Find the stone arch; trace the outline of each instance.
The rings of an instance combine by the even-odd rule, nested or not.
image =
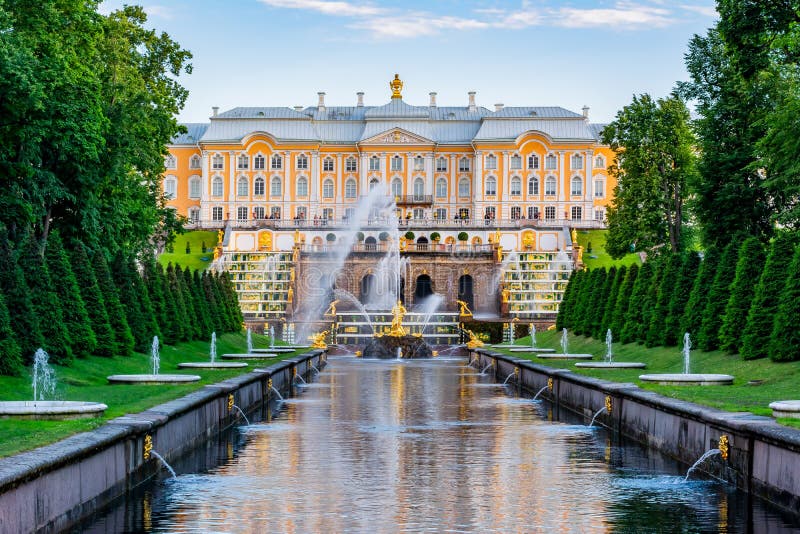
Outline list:
[[[420,302],[432,294],[433,294],[433,283],[431,277],[427,274],[421,274],[416,279],[414,297],[414,302],[415,304]]]
[[[458,282],[458,300],[465,302],[470,310],[474,310],[474,281],[471,275],[465,274],[460,276]]]

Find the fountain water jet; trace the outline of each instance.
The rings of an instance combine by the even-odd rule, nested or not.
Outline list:
[[[216,356],[217,352],[216,345],[216,332],[212,332],[209,352],[210,356],[210,362],[186,362],[178,364],[178,368],[193,368],[216,369],[225,369],[246,367],[248,364],[241,362],[216,362]]]
[[[538,358],[547,359],[572,360],[589,360],[594,357],[590,354],[577,354],[568,352],[568,346],[569,342],[568,337],[568,332],[566,328],[563,328],[560,343],[562,353],[558,354],[554,353],[542,354],[537,355]],[[526,350],[532,350],[531,348]]]
[[[606,336],[606,353],[603,362],[584,362],[576,363],[575,366],[579,368],[617,369],[630,368],[646,368],[646,364],[637,362],[613,362],[613,337],[611,329],[607,329]]]
[[[244,419],[247,425],[248,426],[252,425],[251,424],[249,420],[245,414],[241,409],[241,408],[234,404],[231,407],[232,409],[236,409],[239,413]]]
[[[592,427],[597,417],[602,413],[608,410],[606,406],[604,406],[594,414],[593,419],[592,417],[590,424],[587,426]]]
[[[640,375],[639,379],[648,382],[654,382],[666,385],[732,385],[734,377],[730,375],[720,374],[712,374],[690,373],[690,353],[692,345],[689,333],[687,331],[684,335],[684,341],[682,350],[683,362],[683,373],[648,374],[644,375]]]
[[[686,474],[684,481],[688,481],[691,474],[696,469],[704,462],[710,457],[723,454],[720,449],[716,448],[717,449],[711,449],[705,452],[689,469]]]
[[[176,474],[174,470],[170,465],[160,454],[153,450],[150,450],[150,454],[159,460],[162,465],[168,470],[172,478],[175,479],[177,478]]]
[[[532,401],[536,401],[540,394],[542,393],[549,388],[549,385],[546,385],[540,389],[534,396],[532,399]]]
[[[126,375],[113,375],[106,377],[110,384],[128,384],[132,383],[141,384],[161,384],[199,381],[201,377],[197,375],[167,374],[163,375],[159,373],[160,369],[160,364],[159,341],[157,336],[154,336],[151,346],[151,354],[152,374]]]

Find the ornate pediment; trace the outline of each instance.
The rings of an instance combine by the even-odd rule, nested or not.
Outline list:
[[[360,144],[365,145],[383,145],[387,144],[396,145],[429,145],[435,143],[431,140],[409,132],[400,128],[394,128],[363,140]]]

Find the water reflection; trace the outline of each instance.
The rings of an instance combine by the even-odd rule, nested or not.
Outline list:
[[[302,389],[301,398],[288,401],[279,413],[256,414],[256,421],[272,420],[223,437],[176,464],[178,479],[161,481],[144,488],[85,530],[91,532],[138,530],[161,532],[523,532],[552,531],[557,532],[792,531],[780,516],[717,483],[705,481],[682,482],[684,468],[635,445],[617,443],[600,428],[587,429],[585,423],[555,409],[556,423],[551,405],[514,397],[512,390],[500,387],[458,361],[374,361],[332,358],[314,386]]]

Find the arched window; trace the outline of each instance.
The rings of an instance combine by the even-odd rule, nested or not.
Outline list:
[[[394,171],[402,171],[403,167],[403,161],[401,157],[396,155],[391,159],[391,170]]]
[[[271,158],[271,169],[276,170],[281,170],[282,168],[282,157],[278,154],[273,154]]]
[[[416,156],[414,162],[414,169],[417,171],[423,171],[424,169],[424,158],[421,156]]]
[[[369,161],[369,170],[372,171],[379,171],[380,169],[380,158],[377,156],[372,156]]]
[[[240,169],[248,169],[249,165],[249,158],[246,154],[242,154],[238,156],[237,161],[237,168]]]
[[[281,196],[282,192],[282,185],[281,178],[276,176],[271,179],[271,185],[270,196],[275,197]]]
[[[459,172],[469,172],[470,170],[470,162],[469,158],[465,157],[462,157],[459,161]]]
[[[211,194],[215,197],[223,197],[223,179],[219,176],[215,176],[212,180],[212,189]]]
[[[164,162],[166,170],[167,169],[175,169],[177,166],[177,161],[174,155],[169,154],[165,158]]]
[[[601,178],[595,178],[594,183],[594,198],[605,198],[605,180]]]
[[[421,178],[417,178],[414,182],[413,188],[414,196],[417,197],[422,197],[424,194],[424,182]]]
[[[548,154],[545,159],[545,168],[548,170],[553,170],[557,169],[557,159],[555,155],[553,154]]]
[[[379,182],[377,179],[374,178],[370,180],[369,185],[369,190],[371,191],[375,189],[378,186]]]
[[[447,180],[440,177],[436,182],[436,198],[445,198],[447,195]]]
[[[556,179],[552,176],[548,176],[545,180],[545,195],[550,196],[556,196]]]
[[[348,157],[345,162],[345,171],[348,172],[357,172],[357,162],[356,158],[352,157]]]
[[[497,157],[491,154],[487,156],[486,157],[486,169],[489,170],[493,170],[497,169]]]
[[[528,181],[528,195],[539,195],[539,179],[536,177],[531,177]]]
[[[594,167],[599,168],[605,168],[606,165],[604,156],[603,155],[599,155],[595,157]]]
[[[308,181],[306,177],[301,176],[297,179],[296,186],[296,195],[299,197],[308,197]]]
[[[254,181],[254,196],[265,196],[265,179],[262,177],[256,177]]]
[[[518,170],[522,168],[522,159],[520,155],[515,154],[510,157],[510,169],[514,170]]]
[[[222,170],[224,167],[224,160],[223,156],[219,154],[215,154],[212,158],[212,169],[215,170]]]
[[[446,172],[447,170],[447,159],[444,157],[439,157],[436,161],[436,172]]]
[[[323,198],[328,199],[332,199],[334,196],[334,182],[330,179],[326,179],[323,183]]]
[[[351,178],[345,182],[345,198],[352,199],[356,198],[357,190],[357,185],[355,180]]]
[[[528,169],[534,170],[539,169],[539,158],[536,154],[532,154],[528,156],[527,161],[527,165]]]
[[[467,177],[463,177],[459,180],[458,189],[458,193],[460,197],[470,197],[470,181]]]
[[[165,179],[163,185],[164,194],[167,199],[173,199],[176,197],[177,189],[177,181],[175,177],[170,176]]]
[[[495,176],[490,176],[486,179],[485,190],[485,195],[490,196],[495,196],[497,193],[497,182]]]
[[[254,159],[254,169],[257,170],[264,170],[265,168],[265,157],[261,154],[257,154]]]
[[[396,197],[400,197],[402,194],[402,182],[401,180],[396,178],[397,179],[392,180],[391,185],[391,192],[392,196]]]
[[[583,156],[577,153],[572,155],[571,162],[571,168],[577,170],[582,168],[583,166]]]
[[[189,167],[192,169],[197,169],[201,168],[201,157],[198,155],[193,155],[190,159],[190,163]]]
[[[299,170],[307,170],[308,168],[308,157],[304,154],[299,154],[296,159],[296,168]]]
[[[571,179],[571,196],[578,196],[583,194],[583,183],[581,177],[576,176]]]
[[[334,162],[333,158],[329,157],[326,157],[323,161],[323,172],[333,172],[334,170]]]
[[[193,199],[197,199],[201,197],[201,178],[197,177],[192,177],[189,181],[189,197]]]
[[[248,196],[249,190],[249,185],[248,181],[246,177],[243,176],[238,178],[237,185],[237,196],[244,197]]]
[[[521,178],[517,176],[511,177],[510,190],[510,194],[513,196],[517,196],[521,195]]]

